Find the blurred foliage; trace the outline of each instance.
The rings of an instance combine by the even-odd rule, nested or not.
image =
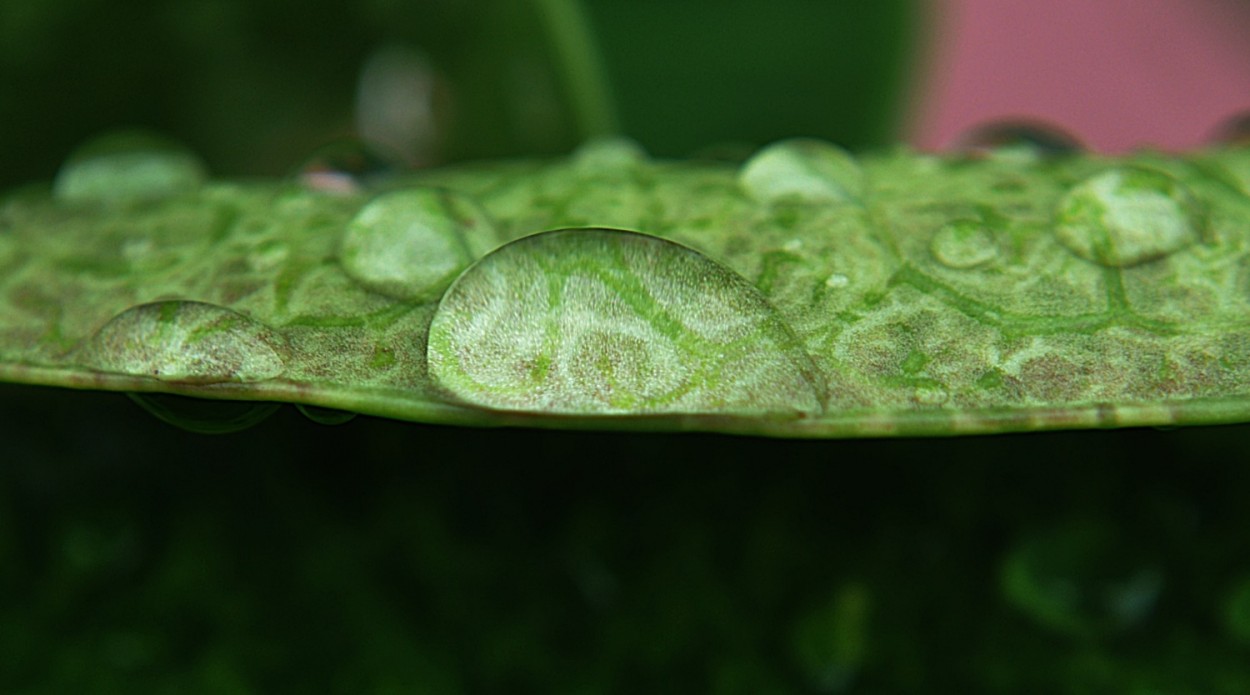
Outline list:
[[[856,148],[890,140],[915,14],[912,0],[845,4],[808,1],[707,0],[679,3],[627,0],[489,0],[374,0],[358,3],[222,0],[212,3],[141,0],[120,5],[99,0],[16,0],[0,4],[0,189],[33,179],[48,179],[72,147],[105,129],[139,127],[171,134],[204,155],[217,173],[280,175],[316,147],[354,132],[353,101],[361,68],[377,48],[399,45],[426,57],[437,81],[434,109],[439,132],[434,161],[567,152],[585,137],[619,125],[656,154],[683,156],[721,142],[760,143],[795,134],[822,136]],[[608,119],[591,119],[578,112],[577,85],[597,87],[615,108]],[[590,66],[586,80],[569,78],[582,63]]]
[[[1166,692],[1241,693],[1250,690],[1250,472],[1244,467],[1247,427],[1067,433],[943,440],[801,442],[720,437],[460,430],[360,418],[336,427],[313,424],[288,407],[255,429],[224,437],[187,434],[158,421],[119,395],[2,385],[0,394],[0,692],[107,692],[640,692],[799,693],[925,691]],[[20,0],[0,4],[0,188],[51,176],[73,146],[105,128],[143,125],[185,140],[224,173],[279,175],[318,145],[353,131],[352,101],[361,64],[380,45],[401,44],[427,54],[447,82],[438,161],[563,151],[597,128],[570,100],[567,71],[537,4],[478,0],[372,0],[360,3]],[[888,140],[913,23],[913,3],[597,0],[586,5],[619,125],[659,155],[685,155],[712,145],[808,133],[862,148]]]

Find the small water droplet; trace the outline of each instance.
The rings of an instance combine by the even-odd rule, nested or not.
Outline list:
[[[941,227],[932,237],[930,248],[932,255],[942,264],[954,269],[967,269],[982,265],[994,259],[999,251],[993,237],[980,220],[962,219],[953,221]]]
[[[107,322],[86,343],[82,356],[84,365],[99,371],[151,377],[164,381],[183,383],[256,382],[276,378],[285,370],[286,343],[282,336],[265,325],[227,308],[196,301],[172,300],[138,305],[122,312]]]
[[[953,147],[956,151],[975,158],[992,158],[1033,160],[1040,159],[1053,159],[1082,152],[1086,149],[1074,135],[1056,126],[1039,121],[1026,119],[1020,120],[1009,119],[986,123],[973,128],[957,139]]]
[[[358,414],[354,412],[296,403],[297,410],[310,420],[319,424],[333,426],[342,425],[355,419]]]
[[[212,400],[157,393],[127,393],[129,397],[145,410],[162,421],[187,431],[202,434],[223,434],[241,431],[253,427],[268,418],[281,406],[277,403],[242,401]]]
[[[345,139],[328,144],[318,149],[301,164],[296,173],[296,178],[307,188],[319,192],[342,195],[356,194],[383,180],[392,177],[402,169],[399,164],[363,142],[355,139]]]
[[[1211,139],[1213,143],[1230,147],[1239,148],[1250,146],[1250,110],[1230,116],[1224,120],[1216,129]]]
[[[1065,194],[1058,205],[1055,231],[1060,242],[1077,256],[1105,266],[1126,267],[1161,258],[1182,249],[1198,240],[1203,222],[1201,211],[1194,197],[1182,184],[1163,172],[1139,167],[1117,167],[1100,172],[1078,183]]]
[[[543,233],[519,239],[491,253],[462,274],[443,296],[430,328],[427,354],[430,373],[441,387],[458,399],[487,408],[570,414],[704,413],[795,414],[820,412],[824,389],[817,370],[791,330],[759,291],[739,275],[689,248],[649,235],[606,229],[571,229]]]
[[[1003,590],[1009,602],[1043,626],[1066,634],[1088,636],[1127,629],[1142,623],[1153,610],[1163,586],[1163,578],[1159,568],[1124,541],[1121,534],[1108,524],[1095,521],[1075,521],[1053,528],[1025,539],[1009,554],[1003,565]]]
[[[127,131],[104,135],[88,142],[73,152],[59,171],[53,185],[54,195],[60,200],[70,202],[104,202],[156,198],[188,192],[197,189],[208,177],[202,161],[187,148],[171,140],[151,133]]]
[[[367,289],[402,300],[416,300],[434,298],[472,261],[488,252],[497,244],[498,234],[492,221],[472,200],[446,190],[431,188],[411,188],[383,194],[366,204],[349,223],[339,251],[339,257],[347,274]]]
[[[588,140],[575,150],[572,156],[573,166],[581,172],[594,173],[630,170],[647,161],[648,156],[645,150],[634,140],[623,137],[603,137]]]
[[[834,289],[847,287],[850,283],[849,277],[840,273],[832,273],[826,278],[825,283],[826,287]]]
[[[751,157],[742,168],[739,175],[739,184],[750,196],[760,202],[771,203],[790,201],[809,203],[836,202],[856,202],[862,198],[864,191],[863,173],[854,158],[844,150],[830,143],[809,139],[792,139],[778,142],[764,148]]]

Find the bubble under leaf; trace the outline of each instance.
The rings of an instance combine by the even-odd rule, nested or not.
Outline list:
[[[129,397],[145,410],[162,421],[187,431],[203,434],[226,434],[248,429],[262,422],[273,414],[281,405],[277,403],[245,401],[212,400],[157,393],[127,393]]]

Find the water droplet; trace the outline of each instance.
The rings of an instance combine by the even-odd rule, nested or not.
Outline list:
[[[604,137],[589,140],[580,146],[572,155],[573,166],[582,172],[592,173],[630,170],[647,161],[648,156],[644,149],[634,140],[623,137]]]
[[[1094,175],[1077,184],[1062,197],[1057,210],[1055,231],[1060,242],[1077,256],[1105,266],[1127,267],[1163,257],[1184,248],[1197,240],[1203,223],[1201,211],[1194,197],[1182,184],[1163,172],[1137,167],[1117,167]]]
[[[1240,148],[1250,146],[1250,111],[1231,115],[1217,127],[1211,140],[1216,144]]]
[[[1079,521],[1062,525],[1025,539],[1008,556],[1003,566],[1003,590],[1009,602],[1043,626],[1066,634],[1088,636],[1127,629],[1143,622],[1153,610],[1163,586],[1163,577],[1155,564],[1139,554],[1112,526],[1101,522]]]
[[[296,403],[297,410],[310,420],[319,424],[333,426],[342,425],[356,418],[358,414],[354,412]]]
[[[994,259],[999,251],[993,237],[980,220],[962,219],[950,222],[939,229],[932,238],[930,248],[932,255],[942,264],[955,269],[967,269],[982,265]]]
[[[164,381],[183,383],[256,382],[276,378],[285,370],[286,343],[282,336],[265,325],[227,308],[195,301],[172,300],[143,304],[127,309],[110,320],[91,337],[83,349],[84,365],[100,371],[151,377]]]
[[[318,149],[301,164],[296,173],[298,181],[309,189],[325,193],[344,195],[356,194],[381,181],[393,176],[401,169],[400,165],[363,142],[355,139],[346,139],[328,144]]]
[[[498,234],[492,221],[472,200],[445,190],[430,188],[411,188],[383,194],[365,205],[348,225],[339,253],[343,267],[349,276],[370,290],[403,300],[433,299],[472,261],[491,250],[497,244]]]
[[[462,274],[444,295],[430,327],[427,353],[430,373],[448,393],[470,403],[495,409],[580,414],[699,413],[792,414],[820,412],[823,389],[817,370],[791,330],[761,293],[742,277],[689,248],[649,235],[606,229],[568,229],[521,238],[488,255]]]
[[[973,128],[956,140],[952,149],[975,158],[990,157],[1008,159],[1053,159],[1082,152],[1086,149],[1077,138],[1063,129],[1043,122],[1025,119],[993,121]]]
[[[53,188],[55,196],[64,202],[104,202],[162,197],[196,190],[206,179],[207,173],[202,161],[184,146],[157,135],[141,132],[122,132],[100,136],[75,150],[57,174]]]
[[[162,421],[187,431],[203,434],[221,434],[237,432],[253,427],[268,418],[281,406],[277,403],[202,399],[159,393],[127,393],[129,397],[145,410]]]
[[[823,141],[807,139],[790,139],[766,146],[749,159],[740,171],[738,184],[752,197],[760,202],[771,203],[793,201],[810,203],[833,202],[856,202],[862,197],[864,190],[863,174],[858,164],[851,155],[841,148]]]

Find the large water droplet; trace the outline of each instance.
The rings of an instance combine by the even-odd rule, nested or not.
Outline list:
[[[318,149],[301,164],[296,174],[298,181],[310,189],[326,193],[347,195],[361,192],[370,186],[397,173],[401,168],[397,162],[383,155],[377,150],[356,139],[347,139],[328,144]]]
[[[1085,148],[1075,136],[1053,125],[1033,120],[1012,120],[994,121],[977,126],[958,138],[952,147],[957,151],[976,158],[990,157],[1001,159],[1052,159],[1082,152]]]
[[[817,371],[791,330],[758,290],[738,274],[681,245],[644,234],[604,229],[571,229],[543,233],[519,239],[491,253],[461,275],[443,297],[430,327],[427,353],[430,373],[447,392],[469,403],[496,409],[580,414],[694,413],[783,414],[815,413],[820,411],[823,391]]]
[[[1098,173],[1077,184],[1064,195],[1058,205],[1055,231],[1060,242],[1078,256],[1105,266],[1126,267],[1163,257],[1198,241],[1203,223],[1201,210],[1193,195],[1180,183],[1163,172],[1137,167],[1118,167]]]
[[[151,377],[164,381],[184,383],[257,382],[274,378],[284,373],[287,345],[282,336],[267,326],[227,308],[195,301],[171,300],[138,305],[120,313],[98,330],[85,345],[82,357],[84,365],[100,371]]]
[[[1107,523],[1082,521],[1065,524],[1025,539],[1007,557],[1003,567],[1003,590],[1009,602],[1043,626],[1066,634],[1088,636],[1130,628],[1144,621],[1153,610],[1163,586],[1163,577],[1156,565],[1123,541],[1122,535]]]
[[[772,203],[786,201],[811,202],[853,202],[861,199],[864,191],[863,173],[854,158],[844,150],[827,142],[809,139],[792,139],[778,142],[763,148],[745,163],[739,174],[739,185],[752,197],[761,202]]]
[[[959,219],[951,222],[941,227],[932,237],[930,248],[932,255],[942,264],[955,269],[967,269],[982,265],[994,259],[999,251],[993,237],[980,220],[968,219]]]
[[[339,253],[343,267],[349,276],[370,290],[403,300],[433,299],[472,261],[491,250],[497,243],[498,235],[492,221],[472,200],[445,190],[430,188],[413,188],[383,194],[364,206],[348,225]]]
[[[253,427],[268,418],[281,406],[277,403],[200,399],[160,393],[128,393],[129,397],[145,410],[162,421],[187,431],[203,434],[221,434],[237,432]]]
[[[78,148],[60,169],[54,183],[54,195],[60,200],[74,202],[101,202],[153,198],[188,192],[199,187],[208,177],[202,161],[184,146],[157,135],[141,132],[120,132],[99,137]]]

